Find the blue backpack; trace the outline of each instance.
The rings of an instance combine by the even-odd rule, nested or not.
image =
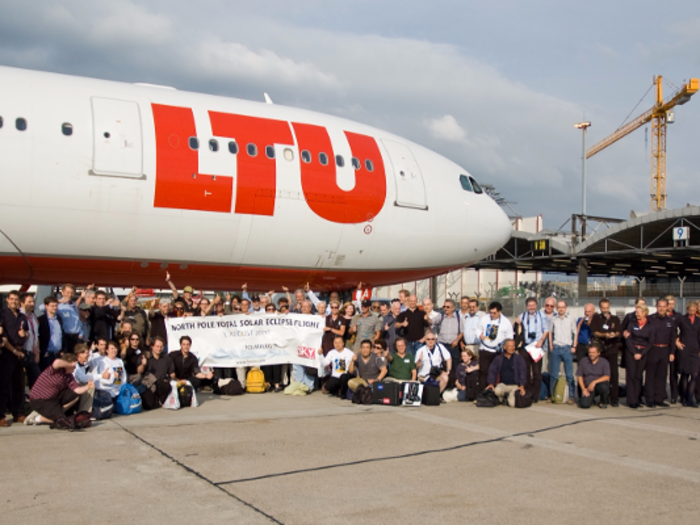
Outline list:
[[[114,403],[114,408],[116,413],[122,415],[129,415],[141,412],[142,408],[142,401],[137,389],[133,385],[126,383],[121,386],[120,391]]]

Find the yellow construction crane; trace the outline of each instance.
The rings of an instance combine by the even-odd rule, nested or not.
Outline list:
[[[672,123],[675,117],[671,110],[674,106],[684,104],[698,91],[699,83],[698,78],[693,78],[672,96],[668,101],[664,102],[662,94],[662,76],[657,76],[654,80],[656,87],[656,104],[649,110],[619,128],[612,134],[591,147],[586,153],[586,158],[589,158],[650,121],[652,122],[651,203],[651,211],[659,211],[666,209],[666,130],[667,122]]]

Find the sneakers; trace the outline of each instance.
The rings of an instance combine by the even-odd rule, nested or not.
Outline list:
[[[32,411],[29,416],[28,416],[24,419],[23,423],[28,426],[35,425],[38,423],[39,414],[35,411]]]
[[[607,409],[608,405],[605,403],[601,403],[598,405],[600,409]]]
[[[574,405],[575,403],[575,401],[571,398],[570,398],[567,400],[567,404],[570,405]]]

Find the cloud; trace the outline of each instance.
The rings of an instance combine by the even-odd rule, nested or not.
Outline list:
[[[454,116],[450,115],[445,115],[441,117],[428,120],[426,124],[429,130],[434,137],[438,139],[450,142],[462,143],[466,143],[466,132],[458,123]]]

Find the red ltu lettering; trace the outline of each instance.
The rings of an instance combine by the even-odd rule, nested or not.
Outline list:
[[[384,166],[378,146],[374,138],[356,133],[345,132],[353,155],[361,162],[355,168],[355,186],[351,191],[345,191],[339,187],[337,183],[333,149],[326,128],[308,124],[292,123],[300,151],[307,150],[312,153],[310,162],[301,161],[301,184],[309,207],[319,216],[329,221],[348,224],[365,222],[373,217],[382,209],[386,195],[386,184]],[[324,166],[319,160],[319,152],[327,153],[330,161]],[[367,169],[367,159],[373,164],[373,172]]]

